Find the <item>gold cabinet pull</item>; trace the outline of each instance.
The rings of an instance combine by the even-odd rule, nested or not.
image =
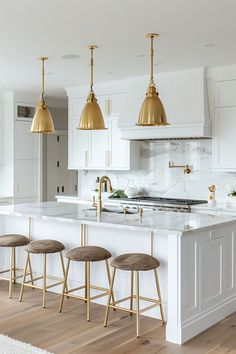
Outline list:
[[[110,100],[109,98],[105,100],[105,115],[110,116],[112,112],[112,103],[111,98]]]
[[[88,164],[88,151],[85,151],[85,165],[87,168]]]
[[[109,151],[105,151],[105,166],[108,167],[110,166],[109,159]]]

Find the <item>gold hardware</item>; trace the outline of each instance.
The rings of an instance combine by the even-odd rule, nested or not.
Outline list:
[[[85,151],[85,165],[87,168],[88,164],[88,151]]]
[[[89,261],[85,262],[85,284],[76,288],[68,289],[67,284],[68,276],[70,265],[70,261],[68,258],[64,279],[63,289],[62,291],[59,309],[59,312],[62,312],[64,302],[64,298],[65,296],[69,298],[69,297],[85,301],[86,305],[86,316],[88,323],[90,320],[90,304],[91,300],[97,299],[107,295],[110,294],[110,289],[105,288],[99,286],[91,285],[90,280],[90,263]],[[108,260],[105,260],[106,266],[107,275],[109,286],[110,288],[111,284],[111,281],[109,265]],[[84,289],[85,291],[85,296],[80,296],[73,294],[72,293],[79,290],[81,290]],[[90,295],[90,289],[98,290],[102,293],[92,296]],[[114,301],[114,296],[112,291],[111,296],[113,303]]]
[[[110,165],[110,155],[109,157],[110,153],[107,149],[107,151],[105,151],[105,164],[108,168]]]
[[[192,171],[190,166],[188,164],[186,165],[173,165],[175,164],[169,161],[169,168],[183,168],[184,174],[188,174],[192,172],[190,171]]]
[[[102,176],[99,181],[99,185],[98,198],[98,207],[97,205],[98,214],[101,214],[102,212],[102,185],[105,180],[107,180],[108,184],[108,192],[112,192],[112,186],[110,178],[107,176]]]
[[[54,131],[54,126],[53,122],[52,117],[45,102],[45,96],[44,98],[45,93],[44,80],[45,75],[44,70],[44,62],[49,58],[45,57],[41,57],[38,59],[42,61],[42,89],[41,98],[38,104],[32,123],[31,128],[31,132],[34,133],[53,133]]]
[[[24,287],[27,286],[32,288],[39,289],[43,291],[43,308],[47,307],[46,306],[46,293],[48,289],[57,286],[61,284],[64,284],[64,279],[58,277],[49,275],[46,274],[46,254],[43,255],[43,275],[35,278],[33,278],[30,258],[30,254],[28,253],[24,270],[19,299],[20,302],[22,302],[24,290]],[[61,251],[60,253],[60,257],[63,275],[65,279],[65,271],[63,257]],[[57,280],[58,282],[48,285],[47,286],[46,280],[48,279]],[[38,286],[35,285],[34,282],[43,279],[43,285],[42,287]],[[31,275],[31,280],[27,281],[26,282],[26,277],[27,275]],[[66,287],[66,291],[68,291],[67,286]],[[29,266],[29,270],[31,271],[28,271],[28,265]]]
[[[140,296],[139,291],[139,271],[132,271],[131,272],[131,295],[116,301],[111,302],[112,298],[116,270],[115,266],[113,272],[111,282],[110,289],[107,306],[106,305],[106,310],[104,322],[104,327],[107,327],[109,312],[109,308],[118,309],[130,313],[129,315],[136,314],[136,332],[138,339],[140,336],[140,314],[153,308],[159,306],[161,315],[162,323],[165,324],[163,307],[159,283],[157,269],[154,270],[154,276],[156,287],[157,295],[158,299],[156,299]],[[140,310],[140,300],[147,302],[151,302],[152,304]],[[128,301],[126,300],[130,300],[130,309],[123,307],[117,305],[123,302]],[[136,276],[136,295],[133,295],[133,284],[134,272],[135,272]],[[133,299],[137,300],[136,301],[136,310],[133,309]]]
[[[90,45],[89,48],[91,53],[90,66],[90,75],[91,79],[90,84],[90,90],[89,94],[87,98],[87,101],[82,112],[78,129],[81,130],[102,130],[106,129],[102,113],[97,101],[95,94],[93,90],[93,79],[94,75],[93,70],[94,65],[93,52],[95,48],[97,48],[98,47],[94,45]]]
[[[170,124],[167,121],[166,114],[162,103],[159,97],[154,80],[153,68],[154,64],[154,56],[153,39],[159,36],[157,35],[159,34],[151,33],[146,36],[151,39],[150,59],[151,59],[150,63],[151,68],[150,73],[150,80],[145,99],[141,107],[138,121],[135,125],[142,126],[165,126]]]
[[[215,192],[216,190],[216,185],[212,184],[214,185],[209,186],[208,188],[210,192]]]
[[[9,297],[11,300],[13,289],[12,284],[15,284],[17,279],[19,279],[23,277],[24,269],[16,267],[16,252],[15,247],[11,247],[10,254],[10,268],[2,271],[0,271],[0,274],[10,273],[8,278],[6,277],[0,276],[0,280],[5,280],[9,282]],[[33,278],[31,266],[29,272],[26,274],[31,276],[31,282]],[[17,273],[22,273],[21,275],[17,275]]]

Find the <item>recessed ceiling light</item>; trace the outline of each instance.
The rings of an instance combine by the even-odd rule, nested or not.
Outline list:
[[[214,47],[216,45],[213,43],[208,43],[210,44],[206,44],[205,47],[209,48],[210,47]]]
[[[146,56],[144,54],[140,54],[135,57],[140,58],[142,58]]]
[[[66,54],[68,55],[63,55],[62,58],[65,59],[77,59],[80,57],[76,54]]]

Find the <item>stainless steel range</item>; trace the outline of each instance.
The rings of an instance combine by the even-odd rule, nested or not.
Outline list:
[[[191,207],[192,205],[208,203],[207,202],[206,200],[179,199],[177,198],[166,198],[156,197],[144,196],[142,197],[127,198],[121,199],[119,200],[122,205],[133,206],[133,207],[137,206],[148,207],[155,210],[165,211],[186,212],[191,212]]]

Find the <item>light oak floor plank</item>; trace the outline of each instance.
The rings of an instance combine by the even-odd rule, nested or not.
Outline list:
[[[8,299],[8,282],[0,281],[0,333],[58,354],[144,354],[148,353],[163,354],[236,354],[236,313],[230,316],[202,333],[181,347],[165,341],[165,328],[160,321],[147,317],[141,316],[141,339],[135,339],[135,317],[120,311],[111,311],[107,328],[103,327],[105,307],[91,303],[91,323],[86,323],[86,307],[84,302],[73,299],[65,299],[63,313],[58,313],[60,295],[47,292],[47,309],[42,309],[42,292],[26,288],[23,303],[18,303],[19,285],[14,285],[13,300]]]

